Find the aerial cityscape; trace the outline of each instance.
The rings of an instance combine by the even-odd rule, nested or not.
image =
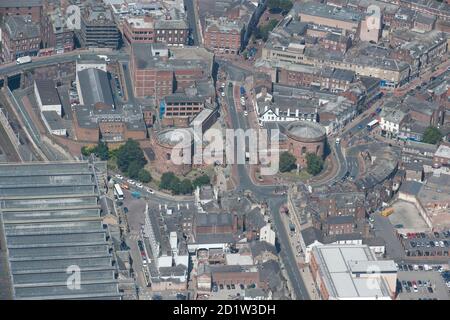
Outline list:
[[[0,0],[0,300],[218,300],[263,302],[279,300],[450,300],[450,59],[450,0]]]

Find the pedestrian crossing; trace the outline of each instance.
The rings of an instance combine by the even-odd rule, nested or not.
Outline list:
[[[135,241],[140,240],[141,236],[138,234],[130,234],[129,237],[130,240]]]

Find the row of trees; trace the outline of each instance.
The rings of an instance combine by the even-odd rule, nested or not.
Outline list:
[[[144,183],[151,182],[152,178],[149,172],[144,168],[147,163],[145,156],[137,141],[130,139],[118,148],[110,151],[106,142],[100,141],[96,147],[82,147],[81,151],[84,156],[88,156],[94,154],[102,160],[105,161],[110,160],[115,160],[120,171],[126,176],[132,179],[138,180]]]
[[[316,175],[320,173],[323,169],[324,162],[322,158],[312,153],[308,153],[306,156],[307,166],[307,172],[312,175]],[[297,167],[296,160],[295,156],[290,153],[286,151],[286,152],[281,153],[280,157],[279,166],[279,170],[282,172],[287,172],[291,171]]]
[[[178,177],[172,172],[167,172],[162,175],[159,187],[162,189],[169,190],[174,194],[191,194],[196,187],[199,186],[206,185],[210,184],[210,179],[208,175],[203,175],[198,177],[192,181],[186,178],[182,180]]]

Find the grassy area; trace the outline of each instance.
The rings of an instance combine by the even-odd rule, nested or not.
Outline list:
[[[213,177],[214,173],[214,167],[212,166],[208,166],[208,167],[200,169],[194,169],[189,172],[185,177],[191,180],[193,180],[198,177],[204,174],[208,175],[211,179]]]
[[[305,170],[301,170],[300,172],[292,171],[278,174],[283,178],[283,179],[299,181],[305,181],[311,178],[312,176]]]

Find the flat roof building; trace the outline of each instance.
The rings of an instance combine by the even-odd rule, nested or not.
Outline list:
[[[41,112],[50,111],[55,111],[60,117],[62,114],[62,107],[58,92],[56,88],[56,83],[52,80],[35,80],[34,85],[34,91],[36,98],[38,104]]]
[[[312,252],[310,266],[314,278],[323,299],[328,300],[390,300],[394,298],[396,288],[397,274],[397,269],[393,260],[388,260],[378,261],[367,245],[324,245],[313,247]]]

